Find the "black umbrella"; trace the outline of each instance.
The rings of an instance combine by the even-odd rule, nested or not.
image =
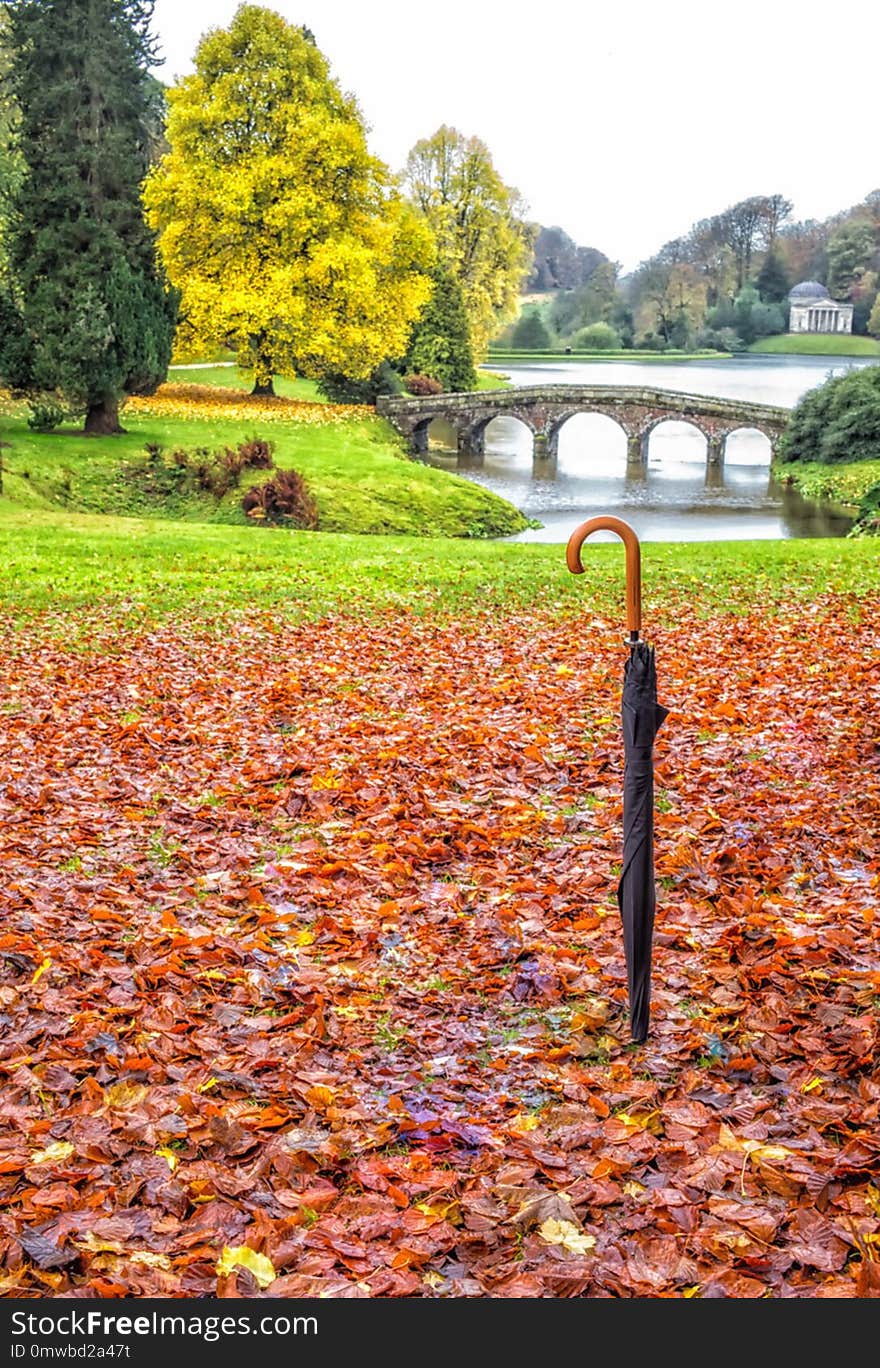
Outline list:
[[[657,701],[654,649],[640,639],[641,619],[640,544],[632,526],[614,516],[600,516],[585,521],[570,536],[566,550],[567,567],[573,573],[583,573],[581,550],[584,540],[594,531],[607,530],[619,535],[626,549],[627,613],[629,656],[625,666],[622,702],[622,720],[624,741],[623,862],[618,891],[618,902],[622,921],[627,966],[631,1033],[636,1042],[647,1039],[650,1009],[651,961],[655,900],[653,838],[653,745],[658,730],[668,713]]]

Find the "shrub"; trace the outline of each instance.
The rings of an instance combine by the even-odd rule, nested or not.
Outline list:
[[[64,406],[52,399],[31,401],[31,413],[27,420],[29,428],[34,431],[43,433],[52,431],[63,422],[68,415]]]
[[[880,536],[880,483],[872,486],[861,499],[859,505],[859,514],[852,533]]]
[[[612,350],[621,348],[621,338],[614,328],[605,322],[599,321],[588,325],[578,331],[572,340],[575,349],[588,351],[597,350]]]
[[[706,350],[713,349],[720,351],[741,352],[745,350],[745,345],[735,330],[729,327],[723,327],[719,329],[705,327],[696,334],[695,344],[698,348]]]
[[[274,443],[255,437],[239,444],[237,451],[241,455],[243,466],[251,468],[271,468],[274,463]]]
[[[512,332],[511,341],[512,348],[518,350],[545,350],[551,348],[552,338],[541,314],[538,310],[532,309],[521,315]]]
[[[651,350],[661,352],[667,350],[667,344],[665,339],[652,331],[647,331],[635,344],[635,349],[646,350]]]
[[[278,525],[290,524],[299,528],[313,530],[318,527],[318,513],[317,506],[301,474],[294,469],[280,469],[271,479],[260,485],[253,486],[247,490],[242,500],[242,508],[251,519]]]
[[[831,464],[880,458],[880,366],[869,366],[832,379],[805,394],[794,409],[780,443],[780,453],[785,460]]]
[[[756,339],[786,332],[787,322],[786,315],[780,305],[772,303],[760,303],[753,306],[751,313],[751,329]]]
[[[356,379],[337,373],[329,373],[321,377],[317,382],[317,389],[324,398],[333,403],[373,405],[379,395],[400,395],[404,388],[401,377],[389,361],[384,361],[367,378]]]
[[[437,395],[443,393],[443,387],[441,383],[429,376],[421,374],[412,374],[405,377],[404,383],[407,391],[412,395],[421,396]]]
[[[246,468],[268,468],[273,465],[274,443],[258,438],[251,438],[234,448],[228,447],[214,454],[206,446],[190,450],[179,448],[174,450],[166,463],[163,459],[163,448],[154,442],[145,445],[146,465],[154,472],[161,463],[170,471],[177,472],[180,482],[191,484],[219,500],[239,484],[242,472]]]

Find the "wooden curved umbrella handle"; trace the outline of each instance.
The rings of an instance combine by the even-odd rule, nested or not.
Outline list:
[[[589,519],[577,527],[570,536],[566,549],[567,569],[574,574],[584,573],[581,555],[582,544],[594,531],[607,530],[616,534],[624,542],[626,559],[626,606],[627,628],[633,640],[637,639],[641,629],[641,560],[639,540],[633,528],[620,518],[608,515],[601,515]]]

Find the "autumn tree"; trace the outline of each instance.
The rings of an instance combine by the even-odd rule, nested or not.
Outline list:
[[[440,382],[446,392],[472,390],[477,383],[467,317],[461,287],[458,281],[448,270],[439,265],[432,273],[433,292],[413,331],[405,361],[405,371],[425,374]]]
[[[715,221],[719,239],[731,248],[736,265],[736,286],[739,291],[750,276],[752,254],[759,242],[764,213],[764,197],[756,196],[742,201],[725,210]]]
[[[71,409],[85,413],[85,431],[90,434],[119,433],[118,406],[124,395],[151,393],[167,374],[177,303],[156,263],[155,240],[141,212],[140,185],[148,167],[150,122],[155,89],[146,69],[156,58],[149,30],[153,0],[15,0],[7,6],[9,57],[8,91],[14,105],[21,176],[15,189],[6,240],[10,283],[4,309],[6,324],[0,343],[0,368],[7,383],[30,394],[55,392]]]
[[[578,268],[577,245],[572,238],[559,227],[538,226],[534,243],[532,264],[526,283],[526,289],[530,291],[546,291],[562,289],[573,289],[578,283]]]
[[[558,226],[549,227],[532,225],[536,235],[534,240],[532,266],[524,288],[528,291],[575,290],[587,281],[599,265],[607,260],[603,253],[594,248],[578,246],[571,237]]]
[[[786,225],[782,228],[777,239],[776,246],[782,257],[791,280],[795,283],[809,279],[824,280],[827,269],[827,244],[829,228],[827,223],[814,220],[808,220]]]
[[[404,353],[413,323],[430,296],[433,252],[429,231],[394,190],[386,167],[369,153],[363,121],[354,99],[342,93],[311,35],[266,8],[242,4],[228,28],[209,31],[198,45],[194,72],[168,91],[168,153],[146,180],[145,199],[169,275],[182,292],[180,343],[191,351],[224,345],[234,348],[240,366],[254,371],[255,393],[271,393],[275,373],[367,377],[381,361]]]
[[[665,244],[661,252],[640,266],[629,283],[629,293],[632,300],[637,324],[642,332],[655,330],[666,343],[681,337],[685,328],[696,328],[702,323],[706,309],[706,288],[698,270],[688,258],[686,243],[680,238]]]
[[[872,224],[866,220],[854,219],[840,225],[829,236],[827,247],[828,270],[827,275],[827,284],[832,297],[842,299],[848,297],[854,285],[868,268],[875,251],[875,230]]]
[[[730,247],[720,236],[715,219],[704,219],[695,224],[684,241],[685,255],[705,283],[707,304],[711,308],[733,295],[735,287],[736,269],[734,255]]]
[[[772,249],[782,226],[790,217],[793,209],[793,203],[779,193],[768,196],[761,197],[763,201],[760,228],[761,237],[763,244],[768,250]]]
[[[484,355],[489,339],[517,314],[519,289],[530,267],[533,229],[525,220],[523,204],[517,192],[504,184],[493,163],[487,146],[476,137],[466,138],[455,129],[443,126],[430,138],[417,143],[410,152],[403,177],[411,199],[433,233],[441,264],[458,280],[462,288],[475,355]]]

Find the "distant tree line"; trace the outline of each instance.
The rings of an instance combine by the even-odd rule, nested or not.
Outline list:
[[[751,196],[694,225],[687,235],[670,241],[627,276],[598,249],[578,247],[561,228],[538,228],[534,258],[525,288],[530,294],[518,321],[495,338],[497,345],[529,350],[564,347],[595,350],[632,346],[659,350],[701,348],[740,350],[762,337],[787,331],[789,293],[794,284],[810,278],[826,285],[832,298],[853,303],[853,331],[880,335],[878,280],[880,276],[880,191],[875,191],[859,204],[823,222],[791,222],[792,203],[780,194]],[[544,301],[532,297],[538,292],[551,292]]]

